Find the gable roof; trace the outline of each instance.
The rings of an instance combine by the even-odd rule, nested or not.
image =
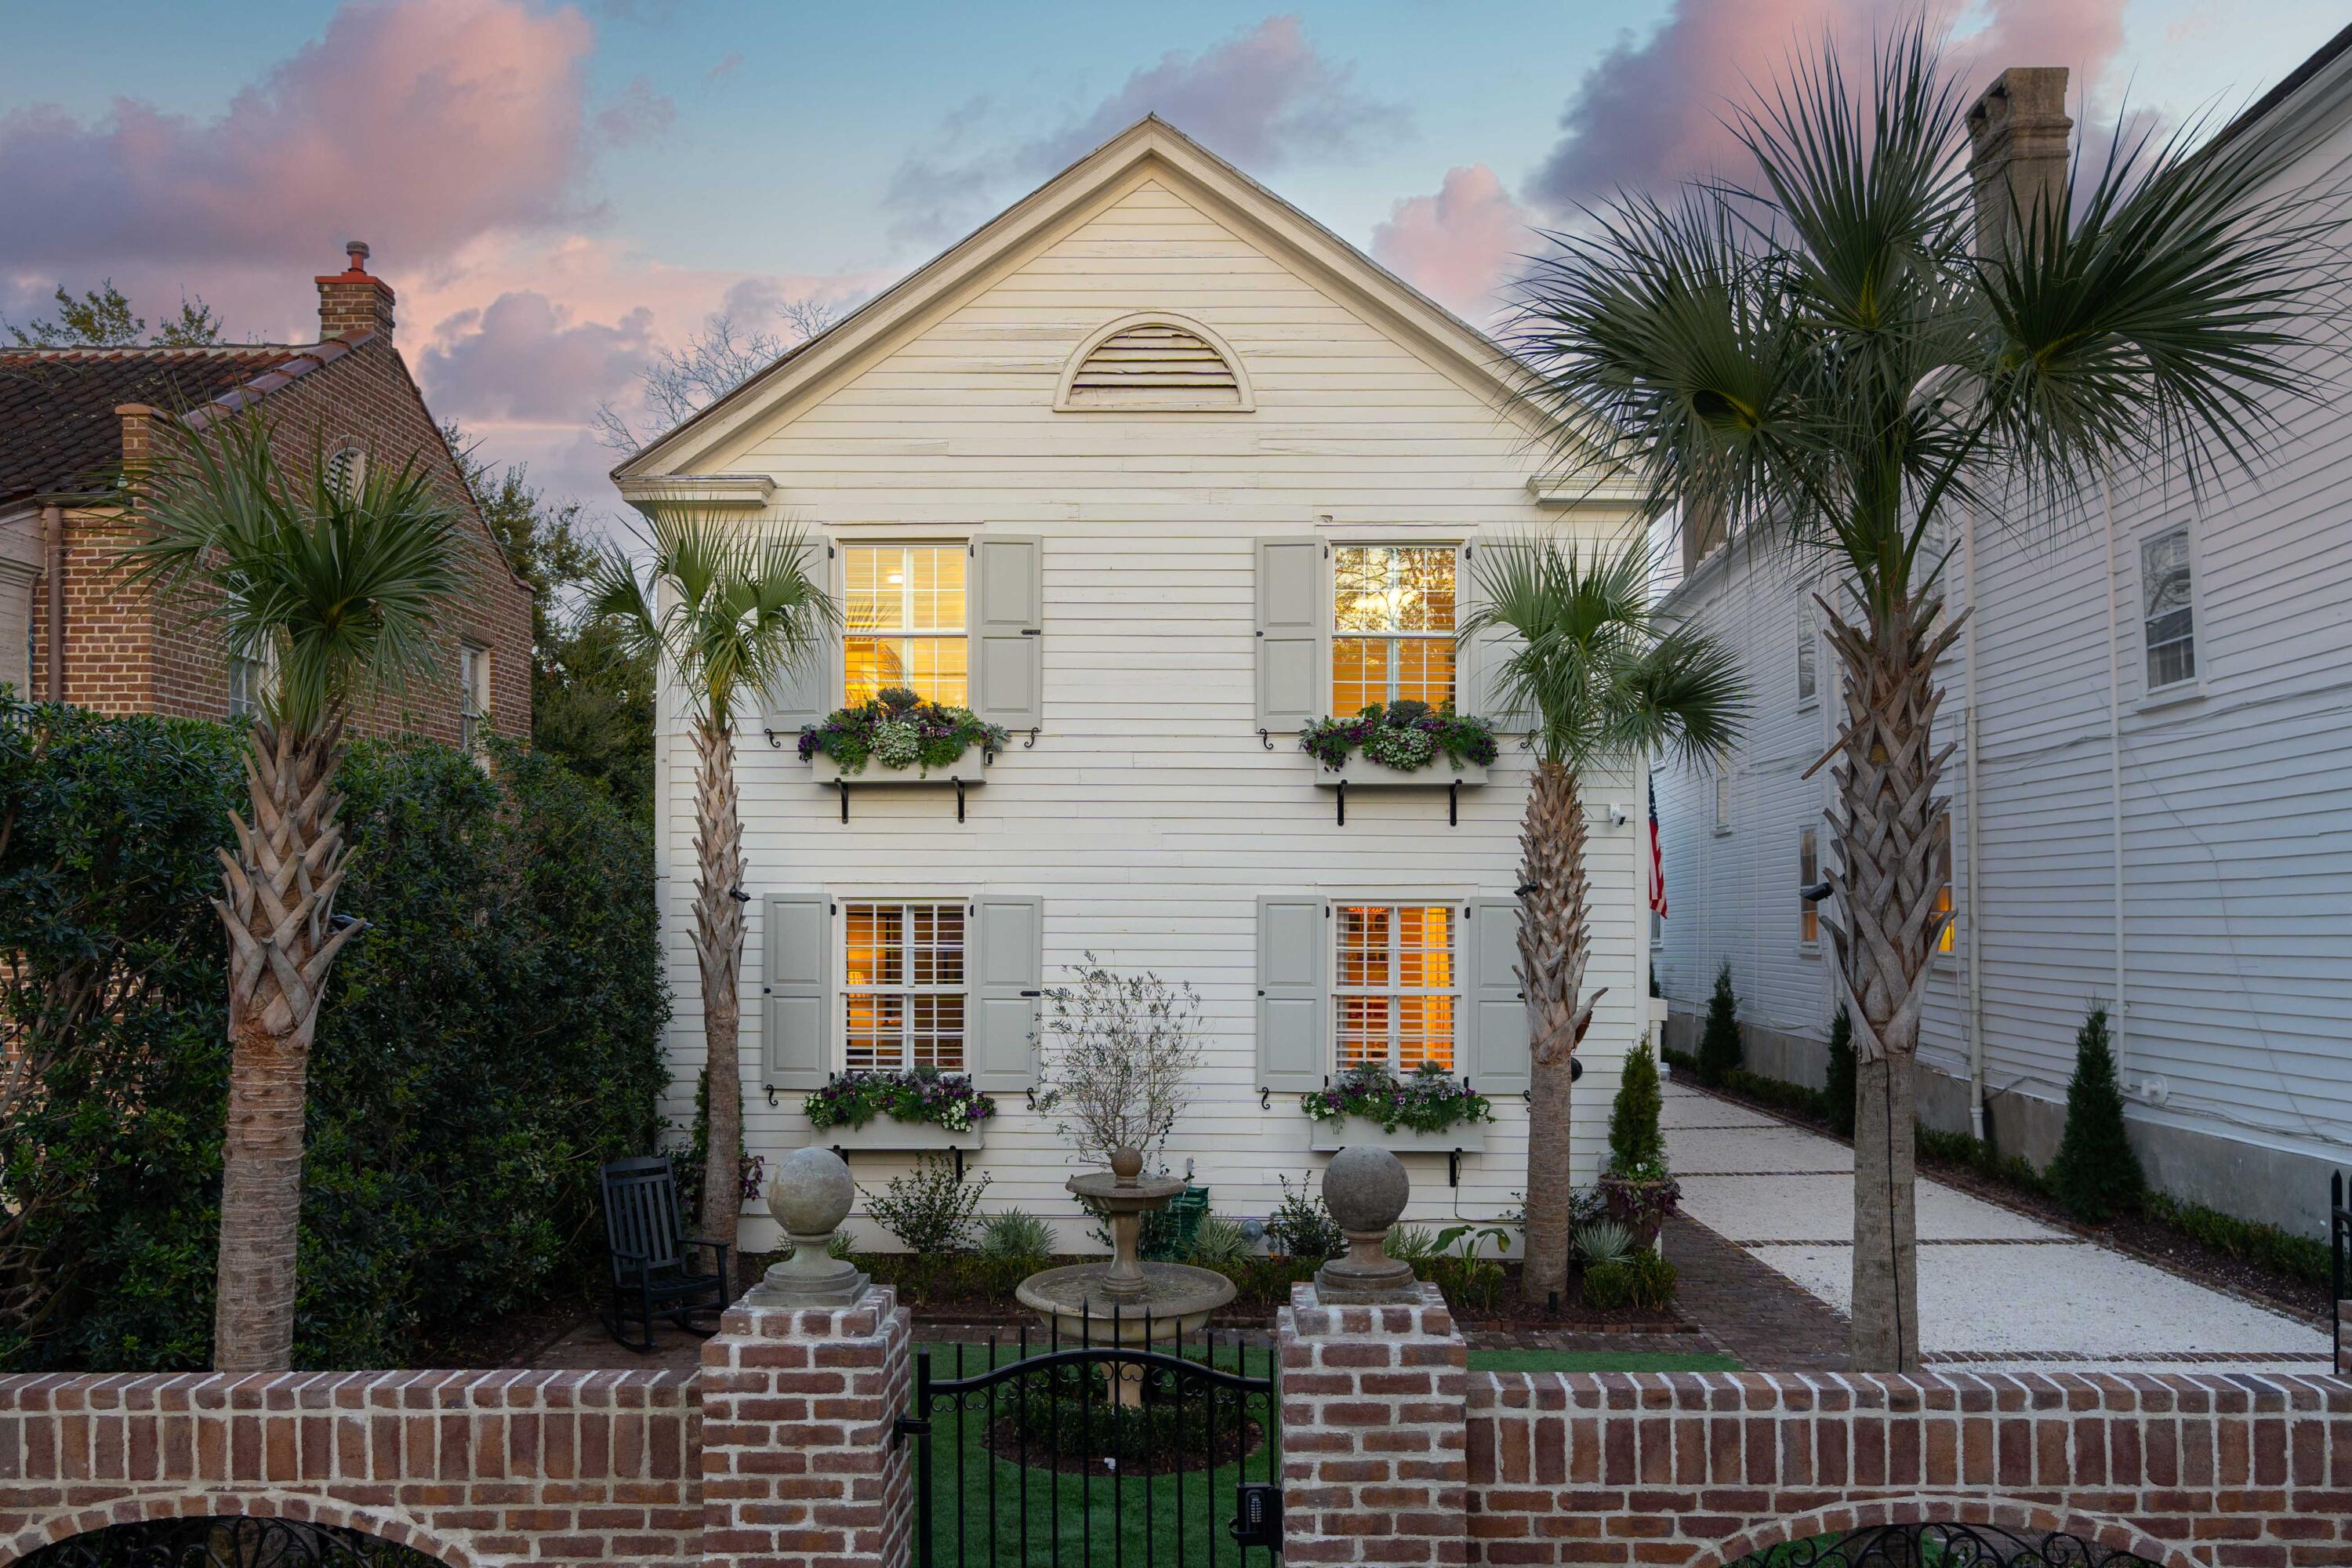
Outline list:
[[[965,238],[651,443],[611,471],[625,492],[668,476],[688,473],[810,384],[880,346],[904,322],[946,308],[987,270],[1149,164],[1166,171],[1223,216],[1272,244],[1336,292],[1366,310],[1394,336],[1510,411],[1516,408],[1514,363],[1501,346],[1292,205],[1155,115],[1148,115],[1058,174]]]
[[[44,350],[0,350],[0,507],[36,496],[99,494],[106,490],[108,475],[121,463],[121,422],[113,409],[135,402],[173,410],[207,403],[288,363],[304,350],[289,345],[226,345],[215,347]]]

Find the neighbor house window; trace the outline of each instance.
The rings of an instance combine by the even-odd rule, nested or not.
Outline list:
[[[232,652],[227,658],[227,715],[232,719],[249,719],[256,711],[260,699],[263,669],[262,661],[241,653]]]
[[[1719,834],[1728,833],[1731,828],[1732,803],[1732,780],[1727,772],[1718,771],[1714,776],[1714,830]]]
[[[1808,947],[1817,945],[1820,938],[1819,905],[1806,894],[1821,880],[1817,828],[1807,826],[1800,829],[1799,853],[1799,941]]]
[[[1373,704],[1415,699],[1435,708],[1449,706],[1454,699],[1457,553],[1454,546],[1342,545],[1333,551],[1332,713],[1350,716]]]
[[[461,644],[459,653],[461,696],[461,747],[468,752],[477,751],[488,733],[490,712],[490,655],[488,650],[471,644]]]
[[[1333,910],[1337,946],[1333,1016],[1337,1021],[1339,1067],[1375,1063],[1406,1075],[1430,1063],[1451,1071],[1455,1007],[1454,910],[1448,905],[1342,904]]]
[[[2196,675],[2192,597],[2192,568],[2189,531],[2183,527],[2170,530],[2147,541],[2142,547],[2143,625],[2147,690],[2154,691],[2192,680]]]
[[[845,905],[845,1067],[850,1070],[903,1070],[920,1067],[960,1072],[965,1066],[966,910],[962,902],[862,901]]]
[[[1952,877],[1953,863],[1951,819],[1948,814],[1939,823],[1937,831],[1934,866],[1938,888],[1935,910],[1939,916],[1950,916],[1955,908]],[[1948,919],[1940,933],[1937,950],[1939,954],[1951,954],[1955,949],[1956,921]]]
[[[968,702],[968,657],[965,547],[957,544],[853,545],[845,549],[845,703],[856,704],[890,687],[908,689],[929,700],[959,707]]]
[[[1814,706],[1818,697],[1817,648],[1811,625],[1802,625],[1800,629],[1796,651],[1796,675],[1797,704],[1801,710]]]

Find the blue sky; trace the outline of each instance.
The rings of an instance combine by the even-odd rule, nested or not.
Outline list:
[[[1714,0],[1302,5],[727,5],[652,0],[555,6],[534,0],[214,0],[208,4],[0,4],[0,314],[24,321],[56,286],[114,278],[152,315],[197,292],[220,308],[234,336],[302,336],[311,273],[331,269],[343,237],[364,237],[401,295],[402,342],[436,405],[564,492],[609,502],[588,420],[598,402],[628,403],[633,366],[726,307],[757,316],[781,297],[856,298],[919,261],[1144,107],[1155,109],[1474,317],[1531,223],[1559,221],[1599,185],[1666,182],[1720,151],[1712,122],[1727,100],[1824,31],[1860,40],[1904,10],[1878,0]],[[2097,121],[2122,97],[2172,119],[2242,105],[2341,26],[2341,6],[2304,0],[2242,5],[2184,0],[1976,0],[1933,13],[1971,61],[2070,65]]]

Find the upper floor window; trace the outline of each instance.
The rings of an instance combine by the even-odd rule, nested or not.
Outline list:
[[[1732,824],[1732,782],[1730,774],[1725,771],[1717,771],[1713,778],[1714,831],[1719,834],[1729,833]]]
[[[1332,552],[1331,713],[1350,716],[1375,703],[1414,699],[1435,708],[1452,705],[1455,695],[1455,642],[1458,553],[1454,545],[1339,545]]]
[[[487,735],[491,710],[490,655],[488,649],[468,643],[459,645],[459,668],[461,689],[461,745],[467,752],[477,751]]]
[[[1337,945],[1332,1016],[1337,1020],[1337,1061],[1340,1069],[1375,1062],[1402,1076],[1429,1064],[1452,1070],[1456,980],[1454,910],[1449,905],[1339,904],[1333,910]]]
[[[845,546],[845,704],[857,704],[893,686],[911,689],[923,699],[955,707],[968,704],[969,669],[965,548],[956,544],[883,544]]]
[[[1949,955],[1955,952],[1957,921],[1950,918],[1955,910],[1951,819],[1948,813],[1940,821],[1936,831],[1935,872],[1937,883],[1936,912],[1946,919],[1937,942],[1937,954]]]
[[[904,1070],[924,1066],[954,1073],[965,1070],[966,910],[961,901],[857,901],[844,908],[845,1067],[850,1070]]]
[[[2147,690],[2152,692],[2193,680],[2197,675],[2192,605],[2192,565],[2189,531],[2184,526],[2167,531],[2143,542],[2141,553],[2144,638]]]
[[[226,657],[226,712],[231,720],[248,720],[259,711],[266,698],[274,664],[272,649],[266,642],[244,649],[231,648]]]
[[[1820,937],[1820,919],[1818,903],[1809,895],[1821,880],[1818,828],[1809,826],[1800,829],[1799,856],[1799,941],[1804,947],[1817,946]]]

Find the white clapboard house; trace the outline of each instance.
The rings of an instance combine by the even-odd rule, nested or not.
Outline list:
[[[2178,470],[2115,475],[2109,508],[2066,520],[1955,517],[1945,541],[1948,604],[1975,608],[1944,666],[1939,734],[1957,748],[1945,773],[1954,827],[1948,875],[1955,913],[1923,1021],[1921,1116],[1948,1131],[1985,1125],[2005,1150],[2042,1163],[2055,1150],[2078,1026],[2094,1001],[2111,1009],[2135,1142],[2152,1181],[2176,1196],[2324,1235],[2328,1171],[2352,1158],[2352,361],[2336,327],[2304,359],[2321,397],[2278,405],[2284,429],[2269,462],[2194,496]],[[1747,742],[1718,773],[1657,776],[1670,915],[1659,929],[1655,967],[1674,1013],[1669,1039],[1689,1047],[1718,966],[1732,965],[1751,1068],[1818,1085],[1833,1004],[1830,946],[1801,889],[1820,880],[1830,769],[1802,777],[1836,734],[1837,666],[1817,624],[1818,566],[1734,542],[1687,566],[1671,604],[1741,647],[1757,705]],[[2284,178],[2341,221],[2352,205],[2352,29],[2347,29],[2242,117],[2304,145]],[[2307,284],[2339,322],[2347,300],[2340,266]]]
[[[1207,1016],[1196,1103],[1168,1142],[1168,1164],[1209,1186],[1217,1213],[1260,1217],[1325,1159],[1298,1100],[1348,1060],[1438,1061],[1495,1098],[1499,1120],[1408,1153],[1419,1216],[1490,1218],[1516,1206],[1525,1176],[1527,1036],[1514,976],[1517,843],[1529,761],[1511,734],[1496,764],[1455,788],[1443,761],[1408,787],[1339,786],[1296,742],[1301,722],[1402,696],[1491,716],[1480,648],[1455,649],[1475,552],[1545,530],[1615,538],[1625,523],[1548,456],[1508,406],[1496,345],[1160,120],[1146,119],[626,464],[615,476],[629,497],[691,495],[750,525],[789,519],[810,533],[846,610],[843,637],[812,674],[742,717],[738,755],[753,921],[743,979],[749,1149],[770,1157],[812,1142],[842,1145],[864,1185],[903,1171],[923,1138],[883,1120],[849,1137],[813,1133],[800,1102],[837,1071],[928,1065],[971,1072],[1002,1107],[963,1158],[992,1179],[986,1199],[1076,1226],[1068,1143],[1032,1104],[1040,990],[1066,980],[1083,954],[1196,986]],[[1647,1021],[1636,837],[1645,778],[1591,779],[1599,1013],[1573,1127],[1582,1172],[1594,1172],[1621,1059]],[[893,681],[1007,727],[1011,744],[923,783],[852,777],[795,754],[802,728]],[[685,1119],[703,1050],[688,928],[693,869],[692,751],[673,710],[661,721],[658,828],[673,1020],[674,1116]],[[773,1235],[763,1214],[746,1222],[750,1245]]]

